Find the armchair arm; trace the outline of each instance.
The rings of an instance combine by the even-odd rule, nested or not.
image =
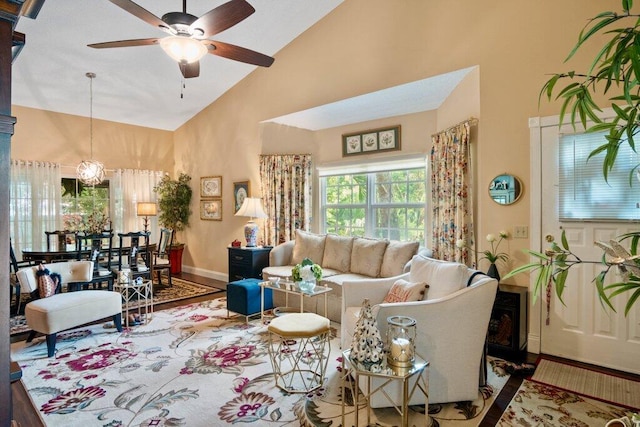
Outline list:
[[[269,255],[269,266],[281,266],[290,265],[294,245],[296,240],[291,240],[275,246],[270,252]]]

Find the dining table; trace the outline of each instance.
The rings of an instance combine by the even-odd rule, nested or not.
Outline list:
[[[22,259],[25,261],[41,261],[45,263],[50,263],[56,261],[66,261],[76,259],[78,258],[78,250],[40,250],[22,249]],[[151,252],[155,251],[156,247],[156,243],[150,243],[147,249]],[[130,247],[122,247],[122,254],[127,255],[130,251]],[[113,247],[111,251],[115,254],[119,253],[120,247]],[[82,251],[83,256],[90,253],[89,249]],[[143,248],[140,252],[144,252]]]

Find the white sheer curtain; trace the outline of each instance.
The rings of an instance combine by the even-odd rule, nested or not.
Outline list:
[[[161,171],[122,169],[114,170],[110,183],[111,216],[113,227],[115,233],[124,232],[139,231],[143,231],[143,219],[137,216],[136,211],[136,204],[139,202],[157,202],[157,195],[153,190],[162,177],[165,173]],[[156,241],[159,235],[157,216],[155,217],[149,217],[149,231],[151,231],[151,242]]]
[[[10,234],[16,255],[20,259],[22,249],[41,250],[46,250],[46,240],[45,231],[51,231],[61,229],[62,222],[61,207],[61,178],[60,165],[56,163],[31,161],[12,160],[10,175]]]

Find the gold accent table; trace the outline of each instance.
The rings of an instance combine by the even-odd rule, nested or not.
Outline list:
[[[281,281],[277,282],[269,281],[264,281],[258,284],[261,288],[261,323],[264,323],[264,289],[271,289],[272,291],[283,292],[285,293],[285,304],[288,308],[289,295],[299,296],[300,300],[300,313],[303,313],[303,302],[305,297],[312,298],[320,295],[324,295],[324,317],[327,317],[328,309],[327,295],[332,289],[325,285],[323,286],[317,285],[312,292],[303,292],[295,282],[289,282]]]
[[[366,389],[361,392],[366,404],[367,418],[367,425],[370,425],[370,398],[376,393],[382,393],[401,417],[401,426],[408,427],[409,415],[408,407],[409,402],[416,391],[421,391],[425,398],[425,416],[426,426],[432,426],[432,420],[428,414],[428,362],[417,355],[411,368],[392,368],[392,373],[376,373],[358,369],[349,357],[351,350],[344,350],[342,354],[342,365],[341,380],[344,391],[346,382],[356,385],[350,387],[354,401],[354,420],[353,425],[359,426],[359,385],[360,377],[366,377]],[[399,403],[383,389],[394,380],[402,383],[402,395]],[[372,378],[381,378],[384,382],[372,390]],[[346,425],[345,420],[345,400],[343,391],[342,407],[342,426]],[[410,381],[412,377],[417,377],[415,382],[410,389]],[[353,377],[353,383],[348,379],[349,375]]]

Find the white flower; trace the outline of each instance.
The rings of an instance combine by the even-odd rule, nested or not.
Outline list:
[[[486,239],[489,242],[495,242],[496,240],[496,238],[494,234],[487,234]]]
[[[506,230],[503,230],[499,231],[499,236],[504,239],[506,239],[508,236],[508,232]]]
[[[311,281],[315,279],[314,273],[311,265],[303,266],[300,270],[300,276],[302,280],[307,281]]]
[[[458,239],[456,242],[456,247],[461,249],[465,247],[466,247],[466,241],[463,239]]]

